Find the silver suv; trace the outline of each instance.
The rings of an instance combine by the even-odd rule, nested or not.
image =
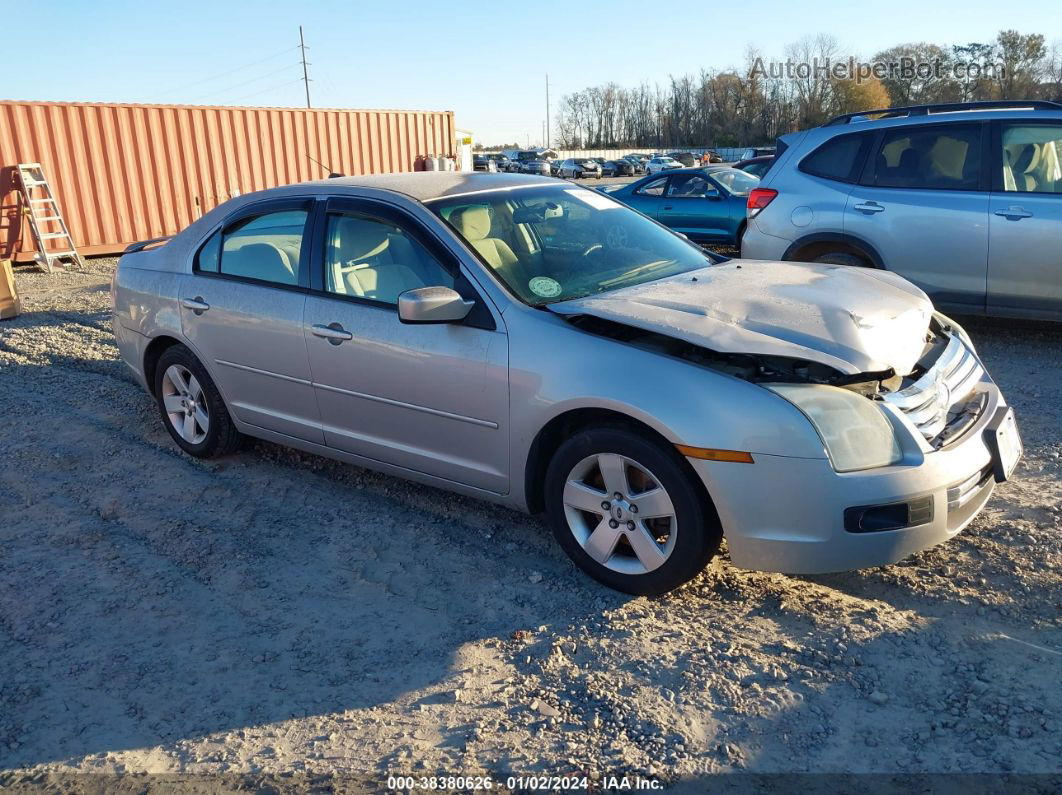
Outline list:
[[[1062,229],[1062,104],[1042,101],[929,105],[872,111],[837,117],[824,126],[781,137],[776,161],[749,198],[747,227],[742,240],[742,256],[755,259],[812,261],[889,269],[909,279],[929,294],[938,308],[953,312],[1062,320],[1062,255],[1058,240]]]

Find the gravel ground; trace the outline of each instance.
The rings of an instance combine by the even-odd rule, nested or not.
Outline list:
[[[1062,327],[972,320],[969,325],[983,357],[1017,411],[1027,448],[1017,480],[1000,487],[982,515],[958,539],[893,566],[831,576],[794,577],[737,570],[723,556],[693,583],[662,599],[632,598],[603,589],[573,569],[539,519],[261,442],[222,462],[201,462],[178,453],[146,396],[115,357],[106,287],[114,260],[94,260],[83,273],[17,273],[26,314],[0,324],[0,488],[5,516],[0,547],[0,766],[9,782],[46,772],[152,773],[471,774],[588,772],[650,775],[672,783],[718,772],[1056,773],[1062,766],[1062,432]]]

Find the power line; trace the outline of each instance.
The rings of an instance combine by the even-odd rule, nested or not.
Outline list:
[[[226,70],[192,82],[158,92],[158,94],[163,96],[174,93],[222,78],[234,73],[240,71],[265,63],[299,48],[297,46],[287,48],[261,59]]]
[[[296,78],[298,79],[285,81],[254,92],[237,97],[230,101],[235,102],[245,99],[256,96],[297,83],[303,83],[302,78]]]
[[[213,90],[208,94],[196,98],[196,100],[227,93],[231,91],[261,80],[281,73],[290,70],[292,65],[288,64],[278,69],[230,86],[226,88]]]

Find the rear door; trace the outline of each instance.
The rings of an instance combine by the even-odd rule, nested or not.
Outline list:
[[[990,236],[988,270],[988,310],[990,314],[1016,314],[1062,319],[1062,126],[1062,122],[1000,122],[993,131],[994,182],[989,215]]]
[[[183,332],[217,383],[232,414],[244,423],[320,444],[324,439],[311,382],[301,321],[308,287],[308,231],[313,200],[281,200],[258,203],[244,208],[210,236],[197,252],[191,275],[181,278],[179,302]]]
[[[868,243],[879,255],[885,267],[913,281],[942,306],[958,311],[984,312],[988,261],[989,174],[984,160],[987,149],[987,124],[961,123],[893,127],[882,131],[877,137],[861,179],[848,196],[844,219],[844,234]]]

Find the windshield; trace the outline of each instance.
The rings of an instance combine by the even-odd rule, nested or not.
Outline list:
[[[535,306],[573,299],[647,282],[702,268],[715,262],[710,254],[600,192],[571,186],[546,186],[488,192],[431,201],[429,207],[450,225],[520,299]]]
[[[709,172],[713,180],[725,186],[730,193],[737,196],[747,196],[752,189],[758,186],[760,181],[757,176],[738,169],[723,169]]]

